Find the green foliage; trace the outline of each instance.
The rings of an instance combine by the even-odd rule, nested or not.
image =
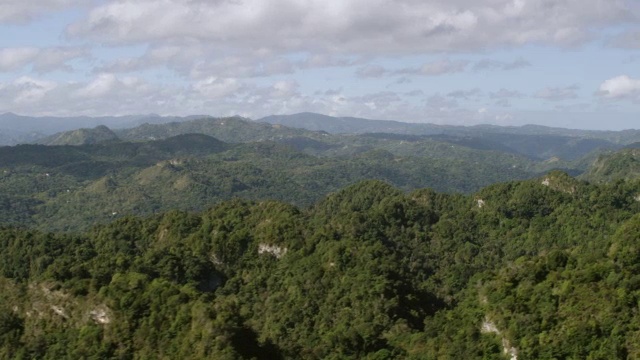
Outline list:
[[[53,135],[38,141],[38,143],[48,145],[84,145],[118,141],[117,136],[108,127],[101,125],[91,129],[85,129],[85,128]]]
[[[77,146],[52,146],[30,145],[0,148],[0,186],[3,190],[0,200],[0,212],[4,224],[26,225],[44,230],[69,231],[85,230],[92,224],[105,223],[127,215],[147,215],[172,210],[201,211],[220,201],[237,197],[254,200],[278,200],[304,207],[310,206],[331,192],[365,179],[379,179],[405,190],[428,187],[447,192],[470,192],[495,182],[533,176],[527,169],[531,162],[519,156],[491,151],[479,151],[430,140],[409,142],[367,137],[323,137],[315,133],[313,141],[325,144],[324,151],[316,144],[300,149],[314,155],[307,154],[278,143],[264,142],[231,145],[202,134],[184,134],[156,141],[107,143]],[[230,129],[232,135],[245,128],[246,124],[239,120],[219,124],[213,128]],[[301,139],[296,137],[277,140],[287,143],[286,139]],[[294,147],[303,144],[296,140]]]
[[[587,172],[580,177],[586,180],[598,183],[608,182],[621,179],[638,179],[640,176],[640,149],[636,148],[629,148],[612,153],[600,155],[591,165]]]
[[[14,358],[70,359],[82,358],[289,359],[328,358],[503,359],[505,346],[523,359],[584,358],[634,358],[640,356],[637,304],[640,300],[639,254],[640,206],[635,199],[639,184],[625,181],[596,186],[574,180],[561,173],[552,173],[538,179],[494,185],[470,196],[438,193],[427,188],[407,194],[382,181],[364,181],[335,192],[305,211],[278,201],[252,202],[238,199],[221,203],[201,213],[174,211],[145,218],[125,217],[77,235],[45,233],[8,227],[0,230],[0,356]]]

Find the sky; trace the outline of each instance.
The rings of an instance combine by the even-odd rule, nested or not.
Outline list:
[[[255,119],[272,114],[288,114],[308,111],[330,115],[458,125],[490,124],[505,125],[535,124],[573,128],[617,130],[640,127],[640,0],[27,0],[0,0],[0,111],[34,116],[123,115],[135,114],[241,116]]]

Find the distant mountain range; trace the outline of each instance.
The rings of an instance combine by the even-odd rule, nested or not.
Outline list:
[[[376,148],[382,143],[401,145],[405,148],[411,143],[435,142],[452,144],[479,150],[489,150],[522,155],[537,161],[551,160],[576,161],[591,153],[616,150],[640,140],[640,130],[612,131],[593,131],[552,128],[532,125],[520,127],[505,127],[486,125],[468,127],[407,123],[393,121],[352,118],[340,118],[310,113],[267,117],[255,121],[237,116],[224,118],[201,117],[169,118],[165,117],[141,118],[132,121],[146,123],[134,127],[109,129],[103,126],[92,129],[85,128],[59,133],[38,139],[32,142],[50,145],[78,145],[120,140],[125,141],[142,141],[162,139],[182,134],[197,133],[212,136],[225,142],[236,143],[263,141],[275,141],[287,144],[313,155],[346,155]],[[119,118],[119,124],[123,125],[123,119]]]
[[[0,114],[0,145],[13,145],[21,143],[30,143],[42,138],[61,132],[76,130],[82,128],[90,128],[103,125],[113,129],[134,127],[145,123],[153,124],[190,120],[207,117],[202,115],[196,115],[183,117],[167,116],[161,116],[156,114],[140,115],[95,117],[82,116],[74,117],[54,117],[50,116],[38,117],[23,116],[12,113]]]
[[[274,115],[256,119],[256,123],[265,123],[312,131],[320,131],[332,134],[350,134],[383,133],[426,136],[443,135],[481,137],[501,142],[508,141],[500,137],[505,137],[518,144],[522,139],[512,136],[552,136],[603,140],[618,145],[626,145],[640,140],[640,130],[608,131],[601,131],[555,128],[537,125],[513,126],[480,125],[472,126],[455,126],[424,123],[411,123],[389,120],[375,120],[352,117],[335,117],[309,112],[289,115]],[[181,132],[180,127],[177,123],[194,120],[213,119],[213,117],[204,115],[176,116],[161,116],[156,114],[96,117],[81,116],[75,117],[37,117],[23,116],[12,113],[0,114],[0,145],[11,145],[36,142],[43,143],[51,140],[39,140],[61,132],[92,128],[103,125],[113,130],[131,128],[146,124],[139,132],[152,132],[154,125],[172,123],[173,132]],[[587,147],[607,147],[605,143],[587,145]]]
[[[441,191],[469,193],[496,182],[537,177],[556,169],[594,181],[610,181],[620,177],[633,178],[637,174],[619,165],[630,163],[623,147],[635,147],[640,139],[625,135],[629,145],[614,141],[609,133],[590,132],[606,138],[575,135],[507,133],[509,129],[523,132],[523,128],[476,127],[476,134],[463,127],[439,127],[447,132],[428,135],[378,132],[355,134],[335,134],[255,121],[240,117],[216,118],[207,117],[166,123],[147,123],[131,128],[111,129],[104,125],[58,133],[38,140],[41,145],[23,145],[0,148],[0,185],[6,192],[0,195],[0,214],[5,223],[26,224],[44,229],[71,230],[97,222],[105,222],[125,214],[145,214],[172,209],[201,210],[220,200],[239,197],[257,200],[276,199],[306,207],[330,192],[359,180],[381,179],[405,190],[428,187]],[[363,124],[376,122],[372,120],[355,119]],[[531,127],[537,131],[556,131],[551,129]]]
[[[568,136],[605,139],[615,143],[628,143],[631,138],[640,138],[640,130],[606,131],[557,128],[538,125],[510,126],[485,125],[463,126],[441,125],[426,123],[411,123],[388,120],[374,120],[351,117],[335,117],[314,113],[305,112],[291,115],[273,115],[261,118],[255,121],[282,125],[290,127],[319,131],[324,131],[335,134],[390,133],[420,135],[437,135],[441,134],[458,135],[475,135],[488,133],[495,134],[544,135]]]

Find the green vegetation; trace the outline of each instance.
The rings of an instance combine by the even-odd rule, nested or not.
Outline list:
[[[328,194],[350,184],[367,179],[381,179],[405,191],[428,187],[443,192],[471,193],[485,186],[499,182],[535,177],[552,169],[562,169],[573,175],[581,174],[597,156],[594,152],[574,162],[556,157],[542,161],[533,159],[561,152],[568,158],[594,148],[589,146],[582,148],[578,145],[592,140],[574,140],[578,153],[573,153],[564,136],[515,135],[498,133],[475,136],[444,135],[424,136],[376,133],[359,135],[335,135],[248,121],[236,117],[215,119],[211,118],[165,124],[148,124],[132,129],[118,130],[117,135],[106,127],[79,130],[57,135],[49,139],[49,143],[84,144],[55,146],[27,145],[0,148],[0,213],[3,224],[23,225],[47,231],[77,231],[127,215],[145,215],[173,210],[201,211],[220,201],[237,197],[254,200],[279,200],[302,207],[309,206]],[[606,180],[634,176],[625,162],[619,171],[607,171]],[[611,161],[601,158],[594,168],[605,168]],[[585,179],[598,179],[598,175],[592,169]],[[229,141],[223,143],[210,135]]]
[[[640,148],[629,148],[612,153],[600,155],[593,163],[586,173],[580,177],[586,180],[593,182],[608,182],[620,179],[636,179],[640,177]]]
[[[574,135],[561,131],[539,135],[537,128],[520,128],[515,134],[483,126],[475,136],[465,133],[335,135],[247,121],[241,118],[206,119],[112,131],[105,127],[59,134],[49,140],[59,146],[23,145],[0,149],[0,358],[25,359],[500,359],[640,359],[640,187],[637,148],[602,154],[600,150],[634,137],[636,133]]]
[[[348,144],[325,143],[302,137],[281,139],[281,143],[269,142],[229,144],[201,134],[184,134],[161,140],[141,142],[110,142],[78,146],[24,145],[0,148],[0,213],[4,224],[25,225],[43,230],[70,231],[85,229],[96,223],[105,223],[126,215],[142,215],[175,210],[203,210],[220,201],[237,197],[256,200],[275,199],[306,208],[329,193],[364,179],[382,179],[406,191],[426,187],[446,192],[472,192],[492,183],[535,176],[538,170],[531,161],[523,157],[490,149],[484,150],[432,140],[419,140],[408,141],[380,136],[362,136]],[[310,155],[321,151],[324,156]]]
[[[527,125],[518,127],[486,125],[468,126],[461,126],[439,125],[424,123],[406,123],[395,121],[384,121],[353,118],[340,118],[311,113],[300,113],[300,114],[268,116],[257,121],[299,128],[328,132],[334,134],[390,133],[424,137],[431,136],[448,139],[454,142],[470,140],[483,146],[498,146],[505,150],[513,152],[540,160],[555,158],[572,161],[577,160],[590,153],[607,149],[618,149],[631,143],[640,141],[640,130],[608,131],[596,131],[556,128],[534,125]]]
[[[554,171],[541,178],[489,186],[472,195],[446,194],[424,189],[406,193],[378,180],[361,182],[334,193],[305,211],[282,202],[232,200],[200,213],[170,212],[145,218],[126,217],[76,235],[5,228],[0,229],[0,357],[20,359],[134,358],[307,359],[504,359],[517,352],[518,359],[637,358],[640,354],[639,341],[640,261],[640,204],[635,198],[640,192],[640,182],[620,181],[605,185],[591,185]]]
[[[114,132],[104,125],[101,125],[92,129],[86,129],[84,128],[72,131],[56,134],[39,140],[38,143],[46,145],[81,145],[102,143],[112,141],[117,141],[118,138]]]

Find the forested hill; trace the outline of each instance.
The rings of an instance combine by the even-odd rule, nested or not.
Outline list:
[[[379,139],[363,140],[379,144],[379,149],[363,147],[350,156],[314,156],[295,150],[292,146],[304,147],[308,143],[299,141],[292,145],[269,142],[230,144],[202,134],[184,134],[160,140],[143,142],[114,142],[77,146],[22,145],[0,149],[0,224],[22,225],[47,230],[74,231],[130,214],[141,215],[172,210],[202,210],[219,201],[239,197],[255,200],[275,199],[306,207],[333,191],[358,181],[373,178],[387,181],[406,191],[424,187],[451,192],[472,192],[492,183],[536,176],[539,170],[533,162],[522,156],[434,141],[418,142]],[[352,152],[353,147],[342,150]]]
[[[639,182],[621,181],[606,185],[591,185],[555,171],[540,179],[492,185],[471,195],[445,194],[424,189],[406,193],[380,181],[364,181],[336,192],[306,210],[274,201],[250,202],[239,200],[222,203],[202,213],[171,212],[146,218],[127,217],[74,236],[6,228],[0,229],[0,358],[25,359],[77,359],[81,358],[148,359],[514,359],[623,359],[640,357],[640,250]]]
[[[234,143],[263,141],[302,136],[314,138],[322,137],[322,133],[299,129],[289,128],[278,125],[265,124],[252,122],[248,119],[240,117],[225,117],[221,118],[204,118],[187,121],[166,123],[167,124],[144,124],[133,128],[116,130],[116,134],[123,140],[128,141],[151,140],[162,139],[182,134],[197,133],[211,136],[226,142]]]
[[[622,149],[616,152],[600,155],[593,163],[588,170],[580,177],[586,180],[593,182],[606,182],[621,179],[636,179],[640,178],[640,147]]]
[[[581,174],[595,161],[602,150],[611,144],[603,140],[551,136],[495,134],[490,136],[434,135],[430,136],[378,133],[355,135],[337,135],[249,121],[238,117],[228,118],[206,118],[166,124],[149,124],[129,129],[112,130],[103,126],[60,134],[48,139],[49,144],[84,144],[55,146],[27,145],[0,147],[0,224],[24,225],[41,229],[73,231],[130,214],[141,215],[173,210],[202,210],[219,201],[237,197],[254,200],[275,199],[303,207],[308,206],[332,191],[361,180],[379,178],[407,191],[428,186],[438,191],[470,193],[493,183],[537,177],[553,169],[561,169],[575,176]],[[611,181],[621,174],[617,172],[606,179]]]
[[[173,136],[194,133],[208,135],[230,143],[240,143],[270,141],[285,143],[312,155],[328,156],[351,155],[355,153],[375,149],[407,148],[407,143],[431,144],[445,142],[477,149],[490,149],[510,154],[518,154],[534,161],[557,160],[565,162],[573,162],[606,150],[618,150],[629,144],[640,141],[640,131],[630,130],[616,132],[612,131],[591,131],[549,128],[537,126],[505,127],[484,125],[467,127],[461,126],[445,126],[430,124],[420,124],[350,118],[335,118],[318,114],[307,113],[298,115],[266,117],[257,122],[241,117],[183,119],[173,122],[144,124],[133,128],[109,130],[103,126],[93,129],[81,129],[53,135],[36,141],[43,144],[68,145],[88,144],[119,139],[125,141],[142,141],[166,139]]]
[[[37,143],[47,145],[78,145],[95,144],[113,141],[118,141],[119,139],[113,131],[104,125],[100,125],[92,129],[83,128],[71,131],[59,133],[44,138],[37,141]]]

